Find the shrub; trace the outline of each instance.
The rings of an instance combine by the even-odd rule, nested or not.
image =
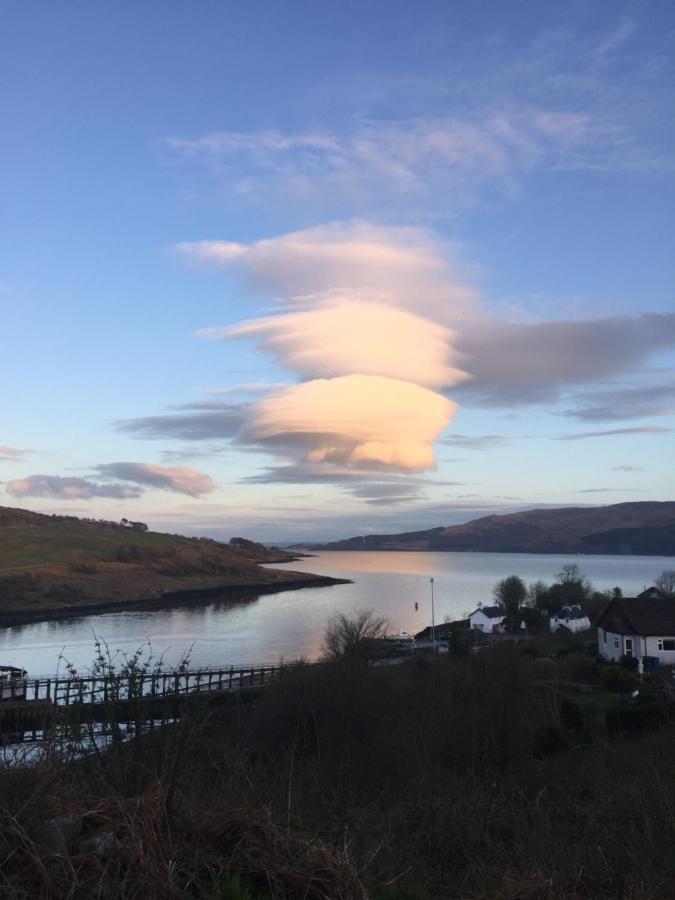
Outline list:
[[[605,688],[612,692],[625,694],[635,690],[639,683],[636,678],[627,670],[619,666],[611,665],[602,668],[600,675],[600,679]]]
[[[573,681],[583,681],[585,682],[596,681],[597,677],[595,661],[584,653],[574,652],[566,655],[558,661],[558,666],[561,673],[565,677]]]

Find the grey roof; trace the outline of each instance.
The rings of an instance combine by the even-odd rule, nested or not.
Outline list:
[[[667,599],[666,595],[655,586],[652,586],[642,591],[638,596],[637,594],[637,599]]]
[[[675,600],[669,599],[662,599],[618,598],[611,601],[600,616],[598,621],[598,625],[608,631],[621,634],[634,634],[656,636],[668,636],[675,635]]]
[[[482,612],[487,618],[493,618],[504,617],[506,614],[504,609],[500,607],[496,606],[490,607],[480,607],[475,610],[471,615],[473,615],[477,612]]]
[[[574,620],[586,618],[586,615],[579,606],[575,606],[571,607],[564,607],[556,614],[555,618],[560,619],[565,619]]]

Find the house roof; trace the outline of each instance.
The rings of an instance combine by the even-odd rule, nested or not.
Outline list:
[[[481,607],[476,609],[471,615],[479,612],[484,614],[488,618],[504,618],[506,614],[503,608],[496,606],[490,607]]]
[[[655,586],[652,586],[642,591],[638,596],[637,594],[637,599],[667,599],[665,594],[661,591]]]
[[[620,634],[634,634],[656,636],[668,636],[675,635],[675,601],[670,599],[662,599],[618,598],[611,601],[599,617],[598,625],[608,631]]]
[[[565,619],[574,620],[586,618],[586,615],[579,606],[574,606],[572,607],[564,607],[553,617],[557,619]]]

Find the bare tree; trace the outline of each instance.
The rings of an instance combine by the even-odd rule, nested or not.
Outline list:
[[[549,589],[548,585],[542,580],[538,580],[529,584],[527,590],[527,596],[526,601],[527,605],[533,608],[539,608],[541,599],[547,594]]]
[[[527,595],[527,589],[522,579],[516,575],[512,575],[500,581],[495,585],[493,593],[496,600],[505,610],[509,624],[510,630],[516,631],[516,620],[519,614],[520,609]]]
[[[656,578],[654,583],[657,589],[667,597],[671,599],[675,598],[675,569],[666,569]]]
[[[323,651],[324,659],[335,660],[349,656],[353,657],[362,655],[367,651],[369,642],[385,638],[389,626],[386,618],[375,615],[372,610],[356,610],[351,617],[341,613],[334,615],[328,623],[324,632]]]

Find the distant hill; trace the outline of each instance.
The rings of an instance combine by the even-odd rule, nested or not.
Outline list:
[[[309,574],[261,567],[259,563],[290,562],[294,555],[277,549],[269,550],[260,544],[237,536],[227,544],[206,538],[193,538],[151,531],[141,522],[117,522],[44,515],[21,509],[0,507],[0,626],[33,619],[100,611],[125,606],[165,606],[174,600],[186,601],[210,594],[219,596],[263,593],[295,587],[335,583],[335,580]]]
[[[675,501],[660,502],[630,502],[601,507],[579,507],[536,509],[512,514],[484,516],[462,525],[438,527],[423,531],[389,535],[365,535],[320,545],[308,545],[311,550],[419,550],[536,553],[675,555]]]

